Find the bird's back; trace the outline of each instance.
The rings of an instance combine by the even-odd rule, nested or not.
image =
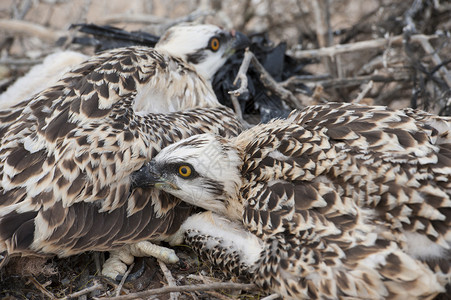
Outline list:
[[[291,113],[287,120],[277,120],[265,125],[260,125],[240,135],[235,141],[243,150],[244,163],[242,167],[244,182],[240,195],[245,206],[243,222],[249,230],[265,241],[267,248],[261,255],[260,268],[257,272],[262,286],[271,286],[287,297],[382,297],[393,298],[406,296],[406,288],[411,290],[410,297],[432,297],[443,290],[450,273],[449,246],[451,242],[451,203],[450,199],[451,175],[451,146],[446,141],[449,128],[448,120],[424,114],[415,115],[415,111],[392,111],[383,107],[371,107],[343,104],[322,105]]]
[[[196,73],[191,66],[146,47],[130,47],[110,51],[92,58],[67,74],[54,86],[0,113],[0,251],[17,252],[33,251],[63,255],[70,255],[88,250],[106,250],[130,242],[153,238],[162,239],[176,230],[190,210],[172,196],[130,189],[130,174],[139,168],[165,145],[194,134],[210,131],[225,135],[235,135],[241,129],[231,110],[220,107],[208,83]],[[158,114],[149,103],[164,101],[167,114]],[[178,112],[188,107],[198,110]],[[172,81],[179,85],[171,86]]]

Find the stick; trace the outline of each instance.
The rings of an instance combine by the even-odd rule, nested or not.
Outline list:
[[[329,10],[329,4],[327,0],[314,0],[309,2],[312,9],[315,22],[315,26],[316,34],[319,45],[321,48],[330,46],[332,43],[332,36],[329,17],[330,17]],[[338,75],[337,65],[332,61],[331,57],[323,57],[322,60],[329,74],[333,74],[334,78]]]
[[[424,50],[430,55],[431,55],[432,59],[436,65],[440,65],[442,64],[442,60],[431,45],[427,39],[420,39],[419,41]],[[442,66],[438,71],[443,77],[449,88],[451,88],[451,76],[449,72],[445,66]]]
[[[57,298],[37,281],[34,277],[35,276],[32,276],[28,278],[35,286],[38,290],[39,290],[46,296],[53,300],[53,299],[57,299]]]
[[[135,14],[125,13],[123,14],[114,14],[105,16],[102,18],[98,19],[99,24],[100,23],[108,24],[121,23],[131,23],[152,24],[159,24],[167,22],[167,18],[159,17],[154,15],[146,14]]]
[[[240,67],[236,77],[233,83],[235,86],[238,82],[239,79],[240,81],[240,86],[237,90],[231,91],[228,92],[228,93],[237,97],[246,92],[247,92],[247,89],[248,83],[246,74],[248,70],[253,55],[248,48],[246,48],[243,60]]]
[[[43,26],[35,24],[30,22],[18,20],[12,20],[0,19],[0,31],[1,31],[16,35],[22,35],[35,36],[43,40],[46,40],[52,42],[56,42],[57,39],[65,35],[63,32],[49,29]]]
[[[379,48],[383,48],[389,45],[402,45],[403,41],[403,35],[399,35],[393,37],[376,39],[372,40],[346,44],[335,45],[335,46],[309,50],[300,50],[290,51],[289,54],[290,55],[297,59],[306,58],[317,58],[325,56],[335,56],[340,54],[371,49]],[[415,42],[419,42],[423,40],[429,40],[439,38],[439,35],[427,35],[419,34],[411,36],[411,41]]]
[[[215,10],[206,10],[198,9],[185,16],[172,20],[166,22],[163,29],[165,30],[170,27],[180,23],[188,22],[192,22],[199,18],[204,17],[215,14]]]
[[[180,292],[203,291],[214,290],[219,289],[248,290],[255,289],[257,286],[254,284],[246,284],[227,282],[225,283],[220,283],[202,284],[179,286],[168,286],[161,288],[144,291],[122,296],[109,298],[101,298],[103,300],[121,300],[141,298],[146,297],[151,295],[164,294],[172,292]],[[99,298],[94,298],[97,299],[101,300]]]
[[[28,58],[20,59],[4,58],[3,57],[0,61],[1,64],[17,66],[26,66],[39,64],[43,62],[45,60],[43,59],[26,59]]]
[[[405,12],[404,17],[404,21],[405,25],[403,29],[404,31],[408,31],[412,33],[416,33],[416,28],[413,20],[413,16],[420,10],[421,10],[423,5],[422,0],[414,0],[412,4],[409,9]]]
[[[360,103],[361,101],[371,89],[373,87],[374,81],[370,81],[365,87],[358,95],[356,99],[353,101],[351,102],[356,103]]]
[[[261,300],[272,300],[281,298],[279,294],[272,294],[270,295],[260,299]]]
[[[160,260],[157,260],[162,271],[168,283],[168,286],[177,286],[177,285],[170,271],[167,267],[165,263]],[[170,293],[170,299],[172,300],[176,300],[179,298],[180,294],[181,293]]]
[[[241,78],[241,84],[239,89],[229,92],[229,94],[235,95],[239,95],[247,90],[247,79],[243,80],[246,76],[247,71],[249,67],[250,61],[256,70],[260,75],[260,79],[264,86],[270,90],[279,97],[286,102],[290,104],[295,108],[299,108],[303,107],[302,103],[288,90],[284,88],[281,84],[277,83],[272,77],[264,68],[260,63],[252,52],[247,49],[245,53],[245,56],[239,70],[236,78],[233,84],[236,84],[237,80]],[[234,107],[239,105],[234,105]]]
[[[248,48],[247,48],[241,65],[238,72],[233,84],[236,85],[240,79],[240,87],[236,90],[227,92],[231,95],[231,100],[236,114],[238,119],[246,130],[252,126],[244,120],[242,113],[241,107],[237,98],[240,95],[247,92],[248,81],[246,74],[248,70],[252,57],[251,53]]]
[[[408,81],[411,79],[411,75],[406,72],[398,72],[391,75],[377,75],[379,74],[353,77],[349,78],[339,78],[333,79],[319,80],[316,78],[294,77],[289,78],[284,82],[289,82],[290,84],[303,83],[313,82],[326,88],[333,87],[344,87],[360,85],[360,84],[371,81],[378,82]]]
[[[60,300],[65,300],[78,297],[94,291],[104,288],[102,284],[98,283],[96,283],[96,284],[90,287],[84,289],[77,292],[75,292],[69,295],[59,299]]]
[[[129,14],[131,13],[109,15],[102,18],[97,22],[106,24],[123,23],[129,23],[152,24],[157,24],[163,26],[163,31],[168,28],[176,24],[187,22],[191,22],[197,19],[197,18],[214,14],[214,11],[210,10],[206,11],[202,10],[195,10],[195,11],[185,16],[175,19],[169,20],[166,18],[148,14]]]
[[[239,88],[234,91],[230,91],[229,94],[235,95],[239,95],[246,91],[247,91],[247,79],[243,80],[249,67],[250,61],[252,64],[260,75],[260,79],[264,86],[270,90],[278,96],[283,100],[291,104],[294,108],[298,108],[303,107],[302,103],[288,90],[285,89],[282,85],[275,81],[269,73],[265,69],[251,51],[246,50],[243,61],[241,65],[235,80],[233,84],[236,84],[237,80],[241,78],[241,84]]]
[[[260,72],[260,79],[264,86],[270,90],[275,94],[294,108],[302,108],[304,105],[288,90],[284,88],[272,78],[272,77],[264,68],[252,53],[252,61],[251,61],[253,65],[256,69],[259,74]]]
[[[213,297],[213,299],[224,300],[233,300],[232,298],[228,297],[217,292],[211,291],[206,291],[206,295],[207,294]]]
[[[117,297],[119,296],[122,289],[122,287],[131,271],[134,266],[134,263],[132,263],[122,278],[119,284],[116,289],[115,296]]]

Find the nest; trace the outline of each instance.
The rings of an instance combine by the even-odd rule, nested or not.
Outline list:
[[[451,63],[450,28],[451,4],[444,1],[411,1],[395,0],[363,1],[357,0],[331,1],[239,1],[200,1],[175,1],[166,5],[153,1],[138,1],[145,14],[124,13],[124,1],[110,1],[106,12],[96,1],[24,1],[13,1],[7,9],[0,10],[0,30],[2,34],[0,41],[0,94],[32,66],[57,49],[71,49],[90,54],[112,48],[130,45],[154,45],[163,31],[173,24],[188,21],[203,21],[234,28],[247,34],[251,41],[250,49],[235,54],[215,76],[213,86],[220,102],[233,108],[246,126],[287,115],[292,109],[332,101],[384,105],[394,108],[413,107],[446,116],[451,116],[451,74],[448,70]],[[234,283],[238,278],[228,278],[210,265],[200,262],[187,247],[177,247],[177,254],[186,263],[182,265],[162,266],[152,258],[137,259],[126,280],[120,283],[97,276],[107,253],[87,253],[63,259],[53,258],[12,258],[8,265],[0,270],[0,297],[7,299],[79,298],[86,299],[115,297],[128,299],[162,293],[164,297],[186,299],[229,298],[261,298],[260,292],[251,285]],[[71,16],[65,15],[63,11],[72,11]]]

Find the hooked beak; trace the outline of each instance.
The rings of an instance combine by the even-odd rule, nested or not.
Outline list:
[[[235,53],[238,50],[244,49],[250,45],[250,41],[246,35],[238,31],[232,30],[230,33],[231,37],[228,44],[226,49],[223,55],[225,57],[229,57]]]
[[[145,163],[138,171],[135,171],[132,175],[132,188],[148,188],[153,187],[159,189],[165,190],[166,189],[177,190],[181,189],[177,185],[164,178],[156,169],[156,165],[153,161]]]

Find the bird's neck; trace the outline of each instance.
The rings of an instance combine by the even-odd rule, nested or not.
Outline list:
[[[226,208],[225,212],[225,216],[229,219],[234,221],[238,221],[242,220],[243,213],[244,207],[240,197],[237,195],[234,199],[230,198],[226,204],[225,208]]]
[[[235,186],[235,188],[228,193],[224,202],[225,204],[225,214],[229,219],[239,221],[242,219],[243,212],[244,208],[244,204],[243,199],[241,196],[241,192],[244,182],[244,178],[240,172],[240,180]],[[238,156],[239,160],[242,164],[244,157],[244,151],[240,144],[236,144],[237,138],[231,140],[230,146],[231,146],[235,149]],[[241,164],[238,169],[241,170]]]

